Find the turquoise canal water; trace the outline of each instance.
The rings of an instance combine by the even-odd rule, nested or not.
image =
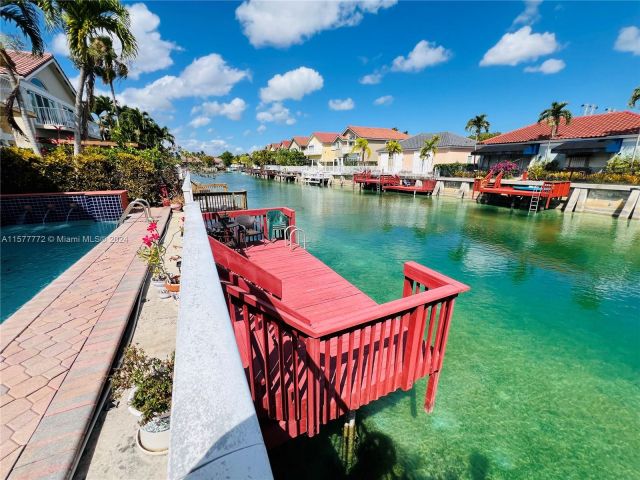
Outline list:
[[[435,410],[430,416],[423,411],[425,380],[410,392],[397,392],[358,410],[360,435],[359,460],[352,473],[352,478],[465,479],[640,479],[640,224],[583,214],[572,216],[549,210],[530,217],[524,212],[444,198],[414,198],[397,194],[375,194],[264,181],[237,174],[218,176],[216,180],[249,191],[249,207],[288,206],[296,210],[298,224],[306,230],[309,250],[380,303],[401,296],[403,261],[414,260],[470,285],[472,290],[457,299]],[[341,478],[338,456],[339,420],[313,438],[298,438],[269,453],[278,478]]]
[[[114,230],[115,222],[74,221],[66,223],[29,224],[23,225],[5,226],[0,229],[0,261],[1,265],[0,312],[0,322],[2,322],[91,249],[102,239]]]

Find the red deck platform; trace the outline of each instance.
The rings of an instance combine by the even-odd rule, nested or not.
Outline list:
[[[252,215],[263,230],[263,240],[240,250],[234,250],[211,238],[212,251],[220,273],[240,352],[257,412],[272,434],[275,428],[280,436],[293,437],[305,433],[312,436],[318,433],[321,425],[400,388],[408,391],[419,378],[430,376],[424,405],[427,412],[433,409],[455,299],[458,294],[468,290],[467,286],[413,262],[406,262],[404,270],[405,278],[402,298],[380,305],[300,246],[268,237],[267,209],[225,212],[230,216]],[[295,211],[279,208],[289,218],[289,225],[295,225]]]
[[[385,191],[392,191],[404,193],[425,194],[431,195],[435,188],[436,182],[435,180],[423,180],[421,186],[414,186],[392,185],[384,186],[383,189]]]
[[[544,182],[538,189],[534,188],[527,190],[515,188],[511,186],[501,186],[502,173],[498,174],[492,183],[491,179],[494,172],[490,172],[485,178],[478,178],[474,180],[472,198],[475,193],[501,195],[509,197],[538,197],[546,200],[545,208],[549,208],[550,203],[552,199],[568,197],[570,190],[570,182]]]

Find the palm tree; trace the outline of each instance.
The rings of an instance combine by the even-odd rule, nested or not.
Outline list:
[[[483,129],[487,134],[489,131],[490,123],[487,119],[487,114],[481,114],[474,117],[468,121],[465,127],[465,131],[473,132],[475,136],[475,145],[474,150],[476,149],[479,137]],[[474,167],[476,164],[476,155],[474,155]]]
[[[570,123],[572,118],[572,114],[569,110],[565,108],[568,104],[568,102],[557,102],[553,101],[551,107],[542,111],[539,116],[538,123],[546,122],[551,128],[551,134],[548,141],[546,156],[547,160],[550,155],[550,143],[552,138],[556,136],[562,119],[564,118],[566,126]]]
[[[391,165],[391,161],[393,158],[395,154],[402,153],[403,151],[402,147],[399,142],[394,140],[391,140],[386,143],[386,149],[388,153],[389,157],[389,166]]]
[[[361,159],[363,166],[367,158],[371,156],[372,152],[370,146],[369,148],[368,140],[364,138],[357,138],[351,151],[351,153],[361,152]]]
[[[37,142],[33,126],[29,118],[27,109],[21,94],[20,84],[15,65],[5,47],[4,43],[0,41],[0,67],[4,68],[8,74],[11,91],[5,100],[5,109],[7,121],[12,128],[27,138],[33,151],[37,156],[41,156],[41,152]],[[33,2],[28,0],[2,0],[0,10],[0,19],[6,22],[11,23],[30,41],[32,54],[40,57],[44,51],[44,43],[39,26],[37,5]],[[17,102],[24,125],[24,133],[16,121],[13,114],[13,101]],[[43,2],[44,6],[48,2]]]
[[[102,36],[94,40],[94,54],[96,58],[96,62],[95,71],[98,77],[100,77],[104,84],[109,86],[110,88],[117,123],[119,123],[119,115],[113,82],[117,79],[125,79],[128,75],[128,69],[127,65],[119,60],[118,56],[113,47],[113,42],[110,37]]]
[[[137,49],[136,41],[130,29],[129,13],[123,5],[117,0],[77,0],[59,2],[58,6],[60,10],[64,30],[66,34],[71,58],[80,71],[80,75],[75,102],[76,126],[74,145],[74,154],[80,153],[81,147],[81,135],[84,129],[83,116],[83,98],[86,82],[96,64],[94,40],[99,37],[106,36],[118,38],[122,46],[121,58],[126,60],[135,56]]]
[[[630,108],[634,108],[636,104],[640,99],[640,87],[636,87],[632,92],[631,96],[629,100],[628,105]]]
[[[114,106],[112,100],[108,96],[100,95],[95,97],[93,104],[92,113],[95,113],[99,118],[99,123],[102,139],[107,141],[110,137],[110,132],[114,125]]]
[[[424,144],[420,151],[419,155],[422,161],[422,170],[424,173],[424,161],[432,155],[434,159],[437,153],[438,149],[438,145],[440,140],[440,135],[434,135],[430,138],[424,140]]]

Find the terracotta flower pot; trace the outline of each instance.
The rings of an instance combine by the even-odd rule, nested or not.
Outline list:
[[[169,283],[169,281],[165,281],[165,289],[169,292],[171,292],[176,293],[180,291],[180,284],[179,282],[180,276],[178,275],[172,278],[174,283]]]

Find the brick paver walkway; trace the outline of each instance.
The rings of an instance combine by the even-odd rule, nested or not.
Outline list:
[[[146,274],[146,266],[135,256],[146,230],[147,222],[138,215],[114,231],[112,237],[126,237],[126,242],[104,242],[94,248],[0,326],[0,474],[2,478],[20,479],[65,478],[74,467],[87,434],[102,391]],[[169,214],[168,209],[154,209],[153,214],[159,221],[159,229],[163,229]]]

